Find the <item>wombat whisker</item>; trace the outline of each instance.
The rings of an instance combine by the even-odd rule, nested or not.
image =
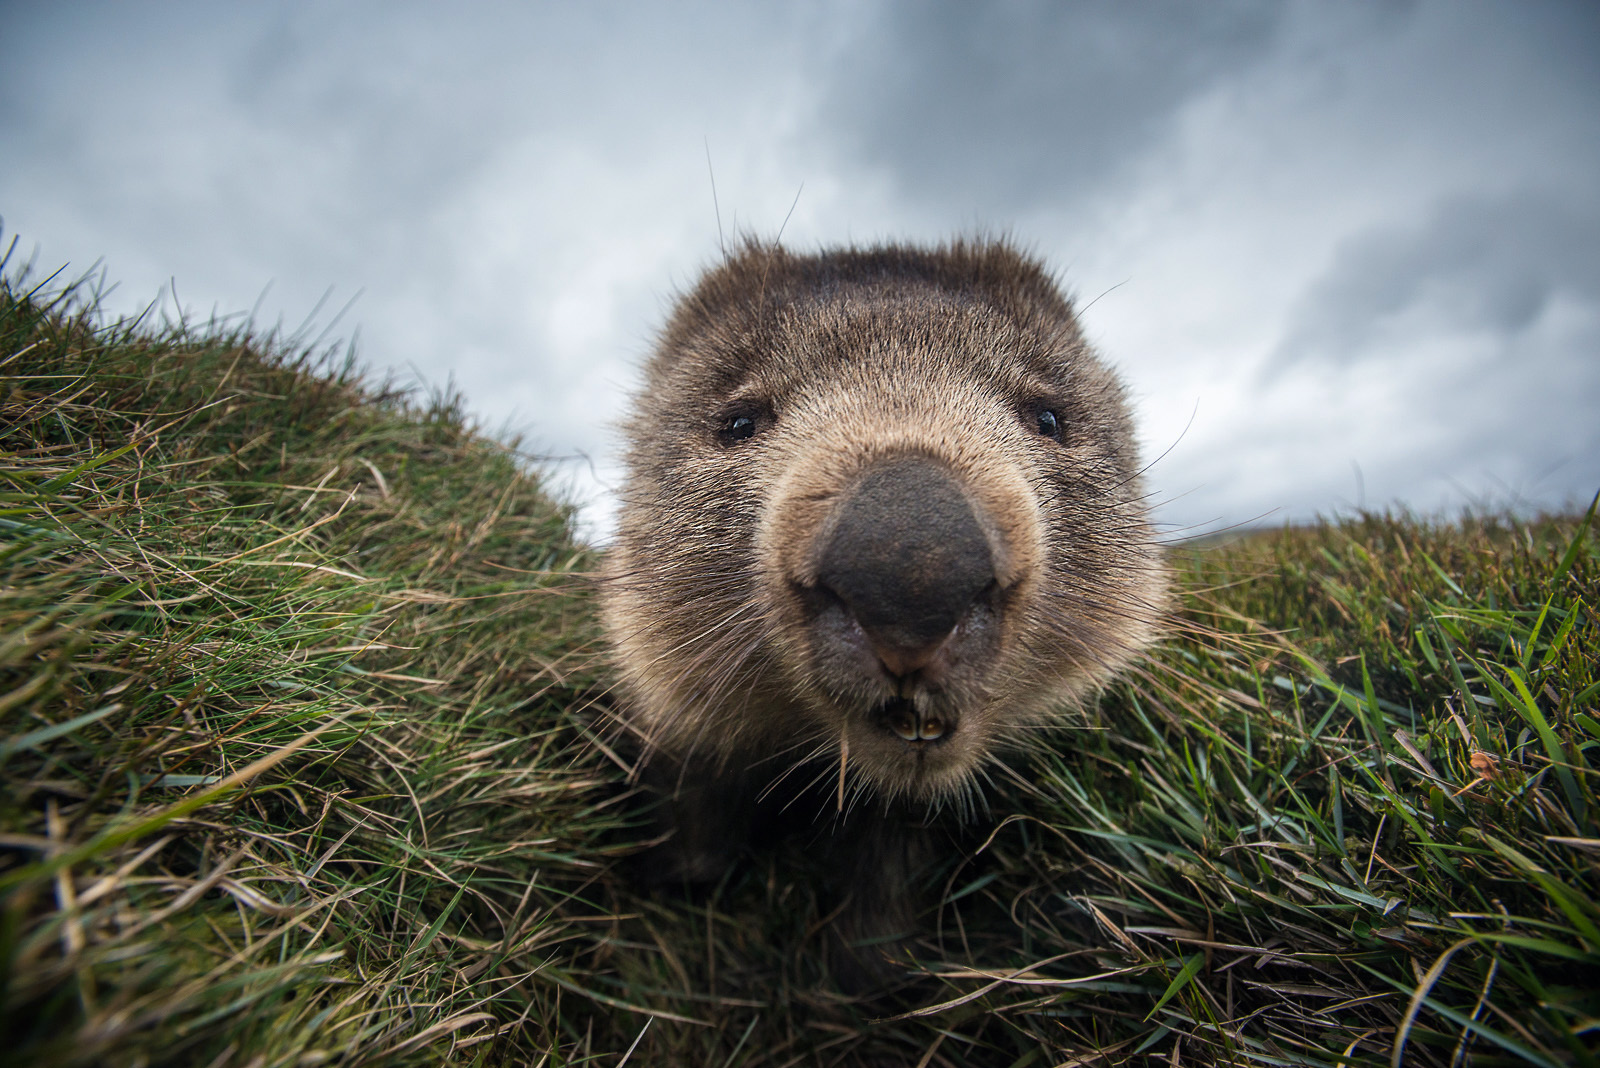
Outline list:
[[[986,795],[979,786],[977,780],[980,775],[992,788],[994,784],[987,774],[983,766],[979,765],[965,773],[958,784],[954,796],[958,815],[963,822],[970,822],[978,818],[980,813],[986,817],[990,814]]]
[[[662,662],[689,647],[724,629],[749,612],[758,611],[759,607],[751,601],[738,606],[722,619],[664,649],[653,659],[652,663]],[[653,628],[642,626],[624,634],[626,638],[642,638],[654,633]],[[681,681],[684,676],[680,674],[677,681]]]
[[[726,690],[729,680],[749,661],[760,642],[747,637],[742,644],[733,642],[724,643],[712,642],[695,651],[693,656],[685,661],[682,668],[674,678],[675,684],[681,684],[692,678],[703,680],[689,692],[703,700],[712,701]]]
[[[833,749],[834,745],[830,739],[818,743],[803,757],[791,762],[787,768],[765,786],[757,796],[757,801],[764,800],[776,791],[779,786],[795,772],[803,768],[814,767],[820,762],[822,757]],[[827,768],[823,768],[807,787],[809,788],[826,777]]]
[[[812,747],[805,756],[797,759],[801,762],[807,762],[818,758],[834,748],[835,740],[832,734],[816,737],[804,736],[798,738],[790,744],[784,745],[762,759],[763,762],[774,760],[809,745]]]
[[[706,715],[690,741],[689,749],[692,753],[706,737],[718,738],[713,728],[723,730],[729,737],[737,738],[739,731],[738,725],[740,721],[737,716],[724,717],[730,722],[724,722]],[[713,687],[699,692],[703,701],[715,707],[725,693],[731,691],[740,671],[748,662],[748,654],[735,663],[721,678],[714,680]],[[744,695],[743,709],[748,711],[750,696],[747,691]]]
[[[818,761],[813,764],[797,764],[794,768],[809,767],[814,769],[814,775],[789,796],[780,807],[779,811],[784,812],[792,807],[822,783],[826,782],[835,771],[835,765],[830,761]]]
[[[849,788],[849,796],[836,818],[840,822],[847,820],[859,806],[863,805],[873,792],[871,784],[857,776]],[[884,799],[886,804],[898,800],[899,796],[898,792],[892,792],[885,795]]]

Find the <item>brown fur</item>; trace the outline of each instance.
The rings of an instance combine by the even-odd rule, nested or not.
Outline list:
[[[1166,576],[1145,515],[1136,451],[1121,386],[1084,341],[1069,304],[1042,268],[1003,242],[960,242],[933,249],[892,246],[803,255],[751,242],[713,270],[680,302],[661,337],[627,427],[629,468],[616,543],[608,553],[603,615],[622,689],[624,716],[641,741],[655,782],[678,798],[665,824],[677,834],[656,859],[657,878],[715,878],[745,830],[753,799],[774,791],[790,803],[803,794],[809,817],[833,821],[849,935],[872,935],[905,924],[919,813],[947,801],[967,808],[984,767],[1108,679],[1151,641],[1166,598]],[[938,588],[946,574],[980,592]],[[881,593],[880,570],[892,573],[891,592]]]

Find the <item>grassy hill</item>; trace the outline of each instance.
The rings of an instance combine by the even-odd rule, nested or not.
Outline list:
[[[591,606],[593,558],[514,449],[476,433],[456,400],[363,381],[344,354],[226,324],[103,322],[80,286],[30,285],[10,271],[0,295],[0,1060],[29,1065],[937,1065],[1458,1063],[1600,1064],[1600,573],[1592,515],[1438,523],[1375,515],[1173,552],[1187,592],[1174,633],[1137,675],[996,780],[991,823],[946,867],[911,971],[923,978],[893,1002],[851,1002],[826,977],[818,880],[800,849],[752,857],[703,901],[637,895],[615,864],[635,838],[623,764],[614,754]]]

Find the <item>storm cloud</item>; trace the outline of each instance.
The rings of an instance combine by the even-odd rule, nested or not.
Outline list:
[[[669,300],[741,230],[798,246],[1006,231],[1046,259],[1078,297],[1088,333],[1132,383],[1162,518],[1176,535],[1221,525],[1300,518],[1357,504],[1439,510],[1474,503],[1545,507],[1589,499],[1600,474],[1600,7],[1587,2],[1219,3],[931,3],[474,5],[449,12],[429,3],[0,5],[0,217],[50,267],[103,262],[119,288],[109,310],[132,311],[162,293],[168,314],[259,309],[267,325],[359,298],[336,330],[357,331],[374,368],[457,385],[488,428],[523,432],[534,451],[589,460],[554,466],[601,537],[608,526],[623,400]]]
[[[1196,4],[1173,0],[1136,4],[1059,4],[1042,0],[989,4],[941,2],[882,7],[828,64],[825,108],[843,152],[865,167],[881,167],[893,175],[896,186],[932,203],[1004,206],[1009,214],[1072,198],[1116,176],[1154,143],[1169,136],[1181,105],[1269,53],[1285,7],[1257,1]]]
[[[1399,342],[1454,333],[1480,339],[1479,348],[1503,360],[1532,357],[1551,340],[1538,336],[1550,317],[1577,316],[1600,325],[1600,213],[1593,204],[1574,204],[1559,194],[1540,190],[1519,190],[1512,195],[1445,201],[1414,225],[1372,230],[1354,235],[1340,246],[1325,275],[1312,284],[1301,299],[1277,356],[1284,363],[1325,360],[1339,365],[1375,358]]]

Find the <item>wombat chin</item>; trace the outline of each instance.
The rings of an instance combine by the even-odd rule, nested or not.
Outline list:
[[[675,800],[659,817],[674,838],[659,851],[663,879],[714,877],[762,796],[822,807],[851,900],[877,902],[846,911],[843,926],[869,938],[902,919],[909,870],[927,850],[904,844],[903,826],[928,806],[976,807],[982,769],[1123,669],[1155,636],[1167,601],[1167,576],[1149,524],[1123,388],[1084,340],[1068,302],[1041,266],[1002,241],[957,242],[932,249],[893,245],[801,255],[751,241],[706,275],[678,304],[649,363],[627,427],[627,468],[617,540],[607,555],[601,611],[622,694],[622,715],[639,742],[654,785]]]

